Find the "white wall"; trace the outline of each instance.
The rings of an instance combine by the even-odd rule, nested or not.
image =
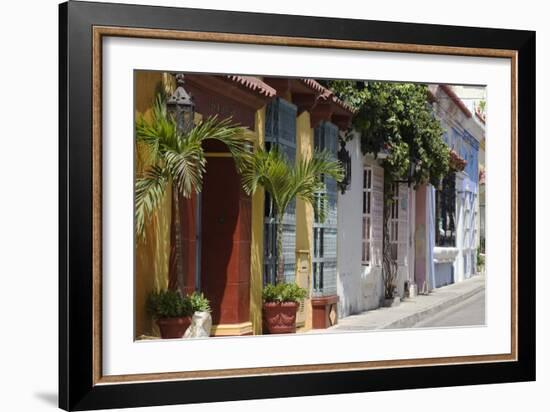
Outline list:
[[[2,395],[2,409],[13,412],[24,411],[42,412],[55,410],[57,387],[57,163],[57,0],[31,0],[23,2],[3,2],[0,16],[0,31],[4,56],[0,70],[3,80],[3,94],[10,97],[0,100],[0,109],[3,114],[3,155],[0,170],[6,195],[0,205],[0,244],[4,290],[8,291],[0,301],[3,338],[0,354]],[[478,411],[484,409],[503,411],[524,410],[528,404],[546,404],[547,390],[550,385],[550,352],[546,349],[550,341],[550,299],[543,299],[550,287],[545,256],[550,228],[550,219],[541,219],[550,199],[547,189],[547,179],[539,178],[536,183],[538,187],[537,273],[526,274],[537,278],[537,382],[336,395],[134,409],[140,411],[217,412],[221,410],[231,412],[316,410],[320,412],[369,409],[378,410],[398,405],[410,412],[439,412],[444,407],[446,412]],[[537,30],[537,117],[543,120],[550,109],[550,104],[544,92],[550,89],[550,27],[547,23],[546,3],[540,1],[524,0],[519,8],[517,1],[491,2],[464,0],[450,14],[440,1],[423,1],[389,0],[382,2],[359,2],[352,0],[333,2],[282,0],[274,2],[207,0],[146,0],[150,4],[353,18],[490,27],[501,27]],[[550,163],[545,159],[550,148],[550,124],[540,119],[537,125],[537,172],[540,177],[550,174]],[[42,133],[28,133],[20,126],[28,124],[29,111],[20,109],[28,106],[28,79],[37,79],[38,73],[40,80],[35,83],[44,102],[33,114],[35,125],[41,125]],[[37,319],[32,328],[21,328],[21,319]],[[21,182],[37,182],[37,170],[41,178],[30,191]],[[21,156],[12,155],[24,151],[26,167],[21,168]],[[33,227],[32,238],[25,228]],[[125,0],[136,4],[140,0]],[[21,302],[24,291],[26,302]]]
[[[360,147],[359,138],[355,138],[346,144],[346,148],[350,153],[352,165],[352,178],[350,186],[345,194],[338,193],[338,262],[337,293],[340,299],[338,309],[339,316],[343,317],[377,307],[383,294],[383,285],[380,265],[362,266],[362,198],[363,172],[364,164],[369,164],[378,167],[374,161],[362,155]],[[380,248],[373,247],[373,255],[381,256]]]
[[[472,192],[472,185],[467,175],[462,172],[456,173],[456,223],[456,246],[459,250],[454,264],[455,282],[459,282],[471,277],[472,272],[471,268],[475,263],[478,235],[478,221],[475,221],[475,211],[478,210],[478,197],[477,188]],[[470,224],[470,229],[466,230],[467,220]],[[466,210],[466,203],[469,202],[469,211]]]

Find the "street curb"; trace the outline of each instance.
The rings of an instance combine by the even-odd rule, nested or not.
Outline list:
[[[460,295],[456,296],[445,301],[434,304],[434,305],[400,319],[379,327],[378,329],[408,328],[413,326],[425,318],[435,314],[452,306],[457,304],[466,299],[467,299],[484,290],[486,284],[482,284],[478,287],[473,289]]]

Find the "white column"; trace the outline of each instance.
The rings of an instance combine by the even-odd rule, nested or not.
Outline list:
[[[455,272],[455,281],[460,282],[464,280],[464,254],[463,256],[465,239],[464,236],[464,211],[465,193],[461,190],[457,195],[456,200],[457,204],[456,221],[456,245],[458,249],[458,253],[456,258],[454,268]]]

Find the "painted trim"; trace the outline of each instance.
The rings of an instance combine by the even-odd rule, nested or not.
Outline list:
[[[314,215],[312,206],[307,202],[300,198],[296,199],[296,244],[297,260],[296,273],[295,277],[296,283],[308,290],[308,296],[300,307],[304,310],[298,312],[298,323],[305,325],[300,330],[304,331],[312,329],[312,309],[311,300],[313,284],[312,276],[313,236],[313,231]],[[311,117],[309,111],[304,111],[296,117],[296,161],[309,158],[313,155],[314,137],[314,133],[311,127]],[[303,271],[298,267],[298,263],[304,260],[307,260],[307,270]]]
[[[204,157],[221,158],[232,158],[232,154],[229,152],[206,152]]]
[[[263,270],[264,246],[264,211],[265,193],[263,188],[260,186],[252,196],[251,217],[251,244],[250,267],[250,320],[252,323],[253,334],[258,335],[262,334],[262,308]],[[265,140],[265,107],[256,111],[255,118],[255,144],[256,148],[263,147]]]
[[[245,322],[237,324],[223,324],[213,325],[211,331],[211,336],[234,336],[249,335],[253,334],[253,329],[252,322],[248,321],[249,322]]]

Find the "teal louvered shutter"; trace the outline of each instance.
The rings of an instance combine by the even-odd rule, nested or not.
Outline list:
[[[266,108],[265,140],[267,149],[277,146],[286,156],[291,163],[295,163],[296,153],[296,122],[297,110],[296,106],[278,97],[270,103]],[[276,255],[276,224],[269,194],[266,192],[264,222],[264,284],[276,282],[277,272]],[[283,220],[283,257],[285,282],[291,282],[295,280],[296,244],[296,202],[292,201],[285,212]]]
[[[315,215],[313,227],[313,251],[312,264],[313,292],[314,296],[327,296],[336,294],[337,250],[337,183],[333,178],[324,177],[324,181],[326,188],[325,192],[317,194],[318,199],[325,197],[328,204],[328,209],[325,221],[321,223],[319,216]],[[315,129],[314,140],[314,148],[319,151],[327,150],[337,159],[338,133],[338,127],[329,122],[323,122]]]

